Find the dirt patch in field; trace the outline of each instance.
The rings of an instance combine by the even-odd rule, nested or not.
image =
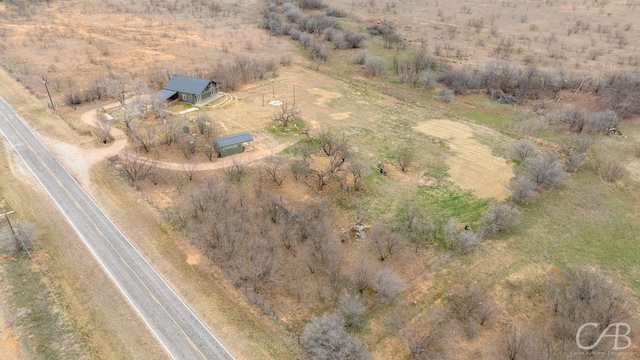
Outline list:
[[[21,358],[19,353],[18,346],[12,331],[8,326],[3,315],[3,309],[0,309],[0,354],[2,354],[2,359],[7,360],[17,360]]]
[[[451,179],[454,183],[462,188],[474,191],[477,196],[485,198],[491,197],[499,199],[505,198],[508,194],[506,186],[512,175],[512,167],[502,158],[493,155],[490,147],[481,143],[473,137],[474,132],[471,126],[450,120],[440,119],[423,122],[416,126],[416,130],[428,135],[444,139],[447,143],[454,155],[447,159],[447,164],[450,168],[449,173]]]
[[[349,118],[350,116],[350,112],[343,112],[341,113],[334,113],[330,114],[330,117],[334,120],[344,120]]]
[[[315,104],[319,105],[323,105],[334,99],[340,99],[342,96],[342,94],[325,90],[320,88],[311,88],[306,90],[312,94],[316,95],[320,98],[316,99]]]

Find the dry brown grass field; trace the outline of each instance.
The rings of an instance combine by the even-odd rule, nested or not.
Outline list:
[[[359,48],[339,48],[317,33],[309,36],[309,44],[263,28],[266,0],[163,1],[39,1],[13,0],[0,3],[0,95],[14,107],[64,165],[238,359],[312,358],[308,324],[325,313],[341,312],[341,337],[363,345],[374,359],[495,359],[636,358],[640,351],[638,296],[640,289],[640,120],[637,115],[619,121],[620,137],[553,127],[550,119],[570,103],[585,111],[605,110],[592,84],[617,71],[638,75],[640,40],[637,1],[398,1],[322,0],[331,9],[341,9],[337,22],[342,29],[366,35]],[[4,149],[1,164],[0,204],[38,227],[35,260],[7,253],[2,261],[0,332],[13,358],[162,358],[162,350],[95,264],[9,149]],[[393,64],[413,57],[421,48],[438,63],[433,73],[452,68],[479,74],[491,60],[518,67],[542,69],[572,83],[505,106],[492,101],[486,91],[474,88],[445,101],[444,85],[399,80]],[[238,99],[222,107],[221,99],[181,116],[191,105],[174,105],[166,116],[146,109],[127,125],[128,111],[159,89],[173,73],[212,78]],[[566,169],[576,146],[595,139],[581,161],[557,184],[542,185],[533,197],[516,205],[510,181],[531,163],[514,155],[511,144],[527,138],[540,153],[555,155]],[[626,322],[633,328],[629,349],[616,353],[605,340],[594,354],[576,348],[575,332],[581,321]],[[255,139],[253,150],[225,158],[210,157],[207,152],[212,136],[248,130]],[[17,265],[37,272],[51,288],[13,297],[11,289],[22,280]],[[49,296],[42,310],[59,321],[21,321],[19,300]],[[489,233],[485,219],[495,204],[508,206],[519,220]],[[275,99],[296,107],[300,114],[286,129],[273,120],[281,107],[268,104]],[[114,118],[111,127],[115,141],[103,144],[93,123],[103,110]],[[374,24],[388,24],[400,37],[389,49],[366,29]],[[147,160],[151,175],[127,181],[125,165]],[[368,64],[353,64],[363,49],[382,60],[381,72],[375,76]],[[347,230],[357,217],[370,226],[362,239]],[[323,137],[348,141],[348,150],[327,151]],[[416,155],[405,170],[397,159],[403,151]],[[273,9],[287,25],[284,1],[274,1]],[[197,116],[204,116],[210,129],[199,132]],[[45,337],[32,324],[59,330]],[[328,56],[308,55],[320,43]],[[52,111],[43,81],[45,77],[56,111]],[[306,15],[324,14],[325,9],[301,11]],[[188,140],[193,141],[195,152],[184,150]],[[36,212],[29,204],[46,203]],[[211,293],[214,284],[225,291]]]

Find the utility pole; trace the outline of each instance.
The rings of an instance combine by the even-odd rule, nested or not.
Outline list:
[[[55,111],[54,102],[53,104],[52,98],[49,91],[46,80],[44,76],[42,76],[42,81],[46,89],[48,96],[50,100],[52,110]]]
[[[14,213],[14,211],[11,211],[0,214],[0,216],[5,216],[10,229],[15,241],[16,241],[17,244],[17,238],[15,233],[14,228],[13,228],[8,215]]]

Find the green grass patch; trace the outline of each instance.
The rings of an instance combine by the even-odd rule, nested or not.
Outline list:
[[[466,223],[473,223],[477,222],[482,214],[489,206],[490,200],[477,198],[472,192],[463,190],[456,187],[438,186],[432,186],[430,187],[422,186],[417,188],[414,198],[417,204],[423,218],[431,218],[437,221],[445,221],[450,218],[456,218],[459,222]]]
[[[640,202],[640,196],[634,190],[615,188],[601,182],[598,176],[587,170],[581,170],[568,178],[564,189],[555,190],[540,197],[523,209],[521,220],[513,234],[520,239],[518,246],[519,251],[548,261],[558,267],[565,268],[575,265],[593,265],[618,276],[638,294],[640,290],[640,272],[638,264],[640,224],[636,204]]]
[[[304,138],[297,142],[297,143],[286,148],[281,151],[281,154],[286,155],[296,156],[300,155],[303,150],[308,149],[318,149],[320,146],[320,139],[317,137],[312,137],[308,138]]]
[[[300,130],[304,129],[306,125],[302,119],[294,119],[287,124],[287,127],[284,127],[282,123],[274,121],[271,122],[267,125],[266,130],[273,135],[277,137],[282,137],[298,135]]]
[[[458,97],[457,97],[452,106],[454,111],[459,116],[461,115],[480,124],[489,126],[498,129],[503,129],[507,128],[513,124],[516,118],[516,114],[517,110],[514,106],[501,104],[491,100],[486,94],[472,94]]]

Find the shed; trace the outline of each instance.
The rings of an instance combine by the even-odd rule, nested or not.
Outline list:
[[[170,101],[174,99],[179,99],[182,101],[195,104],[217,93],[217,84],[211,80],[189,77],[189,76],[174,74],[164,88],[157,93],[156,93],[155,97]]]
[[[223,157],[244,152],[245,148],[245,143],[248,145],[253,145],[253,138],[248,132],[242,132],[217,138],[213,140],[213,146],[219,157]]]

